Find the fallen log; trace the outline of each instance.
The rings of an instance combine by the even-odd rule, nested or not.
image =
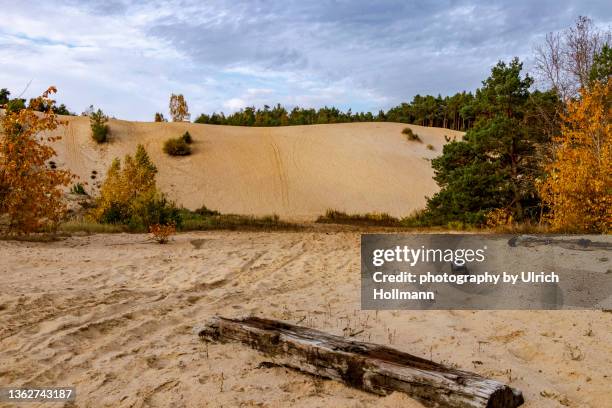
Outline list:
[[[273,359],[274,363],[315,375],[340,381],[357,388],[381,395],[396,391],[405,393],[428,407],[467,408],[516,408],[524,402],[521,392],[495,380],[485,378],[477,374],[452,368],[381,345],[354,341],[305,327],[292,325],[278,321],[252,317],[237,319],[214,317],[196,332],[205,340],[221,342],[239,342],[262,352]]]
[[[527,247],[543,246],[548,245],[555,245],[567,249],[576,250],[591,251],[600,249],[607,250],[612,250],[612,243],[608,242],[594,241],[585,238],[575,239],[560,239],[553,237],[540,236],[522,235],[512,237],[508,241],[508,245],[512,247],[516,247],[520,246]],[[600,236],[600,238],[606,241],[606,236]]]

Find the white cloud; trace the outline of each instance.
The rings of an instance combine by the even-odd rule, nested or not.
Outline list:
[[[166,112],[170,93],[184,93],[194,118],[198,113],[276,104],[311,106],[333,105],[354,110],[378,110],[412,98],[417,93],[446,94],[477,87],[496,61],[517,55],[524,58],[530,56],[532,43],[545,32],[565,28],[579,14],[592,15],[600,25],[607,26],[612,18],[612,11],[605,1],[581,2],[577,0],[517,1],[503,5],[482,0],[430,2],[426,1],[380,1],[326,2],[213,0],[206,2],[184,0],[128,1],[55,1],[42,2],[2,2],[3,24],[0,28],[0,84],[17,94],[31,80],[28,98],[54,84],[59,87],[58,99],[78,113],[91,104],[102,107],[108,114],[127,119],[150,120],[156,111]]]
[[[247,106],[247,102],[240,98],[233,98],[228,100],[223,103],[223,107],[233,112],[241,109]]]

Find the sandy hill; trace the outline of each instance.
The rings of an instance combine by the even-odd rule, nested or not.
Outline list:
[[[359,123],[263,128],[236,127],[182,123],[147,123],[110,120],[110,143],[98,146],[90,137],[89,119],[82,117],[68,117],[68,125],[58,130],[64,136],[55,146],[58,153],[57,165],[69,168],[87,183],[88,190],[102,177],[113,158],[134,152],[137,144],[142,143],[159,169],[158,186],[179,204],[194,210],[202,205],[227,213],[263,215],[275,213],[286,219],[313,219],[330,208],[351,212],[387,212],[396,216],[402,216],[424,206],[426,198],[437,190],[429,160],[439,154],[445,141],[444,135],[458,136],[462,133],[445,129],[410,126],[422,139],[422,143],[407,141],[401,130],[407,125],[394,123]],[[162,152],[163,142],[188,130],[194,139],[192,155],[185,157],[170,157]],[[93,171],[97,172],[96,180],[91,179]],[[433,145],[434,150],[427,149],[428,144]]]

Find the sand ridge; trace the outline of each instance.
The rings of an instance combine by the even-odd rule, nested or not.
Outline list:
[[[110,143],[99,145],[91,140],[88,117],[64,117],[68,124],[56,132],[64,137],[54,146],[58,153],[56,163],[71,170],[91,186],[103,176],[113,158],[134,152],[138,143],[143,144],[158,168],[158,186],[179,204],[194,210],[202,205],[227,213],[259,215],[277,214],[285,219],[312,220],[330,208],[350,212],[387,212],[399,218],[425,206],[426,198],[437,191],[430,160],[441,153],[446,136],[460,138],[463,133],[446,129],[383,122],[336,124],[263,128],[208,125],[188,123],[151,123],[110,120]],[[185,157],[169,157],[162,152],[165,139],[182,135],[186,130],[193,136],[193,154]],[[408,141],[401,131],[408,126],[420,136],[422,142]],[[96,179],[91,179],[92,171],[97,172]]]

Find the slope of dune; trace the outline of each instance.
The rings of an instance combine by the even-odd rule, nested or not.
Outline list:
[[[110,120],[110,143],[98,146],[90,137],[89,119],[82,117],[68,117],[66,126],[57,131],[64,136],[55,146],[58,153],[57,165],[73,170],[90,191],[100,180],[113,158],[133,153],[137,144],[142,143],[157,166],[159,187],[180,205],[193,209],[203,205],[227,213],[262,215],[275,213],[284,218],[306,220],[315,218],[330,208],[351,212],[386,212],[401,217],[425,205],[425,198],[437,190],[429,160],[440,153],[446,136],[459,137],[462,133],[445,129],[410,126],[420,137],[422,142],[407,141],[401,130],[407,125],[395,123],[359,123],[263,128],[236,127],[182,123],[147,123]],[[185,157],[170,157],[163,153],[162,146],[166,139],[179,136],[188,130],[194,139],[192,155]],[[429,143],[435,150],[427,149]]]

